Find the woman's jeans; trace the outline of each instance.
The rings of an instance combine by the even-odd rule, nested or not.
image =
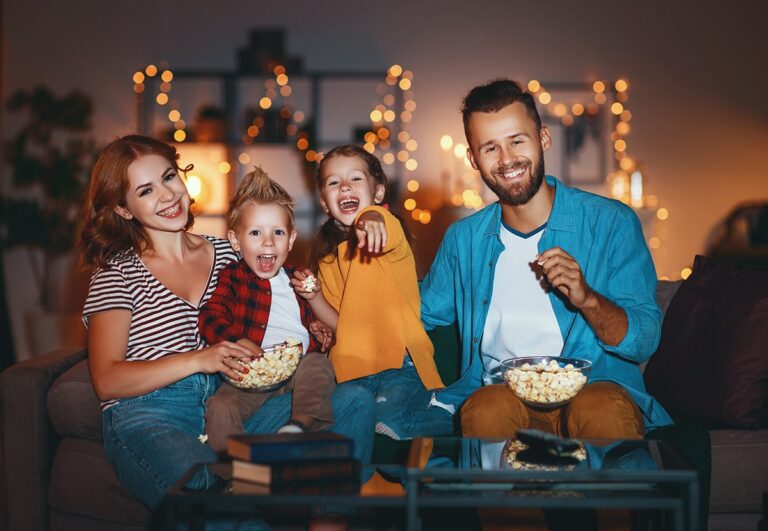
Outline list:
[[[123,400],[104,411],[104,446],[108,459],[113,465],[120,480],[137,499],[152,509],[159,505],[166,491],[195,464],[216,462],[218,456],[198,438],[204,433],[205,402],[214,394],[220,383],[219,376],[197,373],[165,387],[142,396]],[[365,465],[370,463],[374,430],[374,405],[371,393],[358,386],[346,385],[337,388],[332,395],[334,423],[330,430],[350,437],[354,442],[354,455]],[[273,433],[289,419],[291,408],[291,394],[286,394],[269,399],[256,414],[244,423],[247,433]],[[194,489],[205,489],[214,485],[217,480],[204,468],[190,480],[187,486]]]
[[[376,432],[397,440],[405,440],[423,436],[447,435],[452,433],[454,425],[453,415],[444,409],[430,404],[434,393],[425,388],[410,357],[406,356],[403,365],[400,369],[391,369],[369,376],[345,382],[341,385],[358,385],[370,391],[375,397]]]

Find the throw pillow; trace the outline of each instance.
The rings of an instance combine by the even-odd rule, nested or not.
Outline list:
[[[648,391],[664,405],[672,414],[690,416],[704,420],[711,427],[756,428],[768,425],[768,271],[730,264],[718,264],[703,256],[696,256],[692,275],[680,286],[665,315],[659,347],[646,368],[645,380]]]

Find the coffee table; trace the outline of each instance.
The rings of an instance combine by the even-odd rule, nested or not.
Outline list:
[[[504,450],[510,441],[495,439],[475,439],[455,437],[418,438],[413,441],[407,463],[403,466],[379,466],[382,472],[400,479],[405,489],[405,495],[316,494],[277,494],[269,492],[234,493],[225,479],[216,488],[205,491],[192,491],[183,487],[201,465],[194,468],[169,490],[162,506],[154,516],[157,529],[171,529],[180,521],[189,521],[192,529],[203,529],[205,520],[222,515],[245,517],[265,508],[281,510],[289,517],[307,515],[301,510],[321,507],[350,510],[365,518],[399,520],[398,526],[413,531],[421,529],[421,513],[426,510],[495,507],[511,508],[576,509],[624,508],[633,510],[634,523],[642,527],[696,531],[698,527],[698,476],[662,442],[650,440],[630,441],[582,441],[587,459],[574,466],[555,463],[543,469],[524,462],[526,468],[516,469],[509,465]],[[228,478],[229,464],[206,465],[221,478]]]

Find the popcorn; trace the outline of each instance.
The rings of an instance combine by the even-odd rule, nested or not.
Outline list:
[[[504,378],[508,387],[523,401],[533,405],[554,407],[565,403],[576,395],[586,382],[587,378],[580,369],[569,363],[562,366],[554,359],[535,364],[524,363],[520,366],[509,368],[504,374]]]
[[[303,280],[302,285],[302,289],[306,292],[310,292],[314,291],[317,286],[318,282],[316,276],[310,275]]]
[[[243,379],[239,381],[225,376],[227,382],[238,388],[248,390],[258,390],[280,384],[290,378],[295,371],[303,352],[302,343],[295,339],[289,338],[285,342],[269,347],[265,347],[262,356],[253,360],[249,363],[239,362],[249,369],[248,373],[242,375]]]

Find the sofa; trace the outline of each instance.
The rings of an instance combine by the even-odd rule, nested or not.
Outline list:
[[[136,531],[146,528],[151,514],[123,488],[105,457],[101,442],[101,417],[98,403],[90,384],[85,349],[69,349],[44,354],[14,365],[0,374],[0,476],[2,483],[2,518],[0,528],[10,531],[63,530]],[[706,473],[711,453],[711,494],[709,502],[709,529],[756,529],[762,513],[762,493],[768,491],[768,429],[764,426],[744,429],[720,427],[704,430],[704,448],[694,459],[699,460],[698,467]],[[659,304],[666,309],[681,283],[661,281],[658,288]],[[438,346],[440,365],[456,367],[456,353]],[[687,442],[677,442],[682,454],[694,455],[697,451]],[[444,332],[444,337],[432,337],[437,345],[452,335]],[[673,435],[669,439],[680,441],[692,440]],[[664,367],[656,366],[652,372],[664,372]],[[665,322],[664,334],[671,334]],[[694,427],[703,425],[693,418]],[[706,487],[708,478],[701,477]]]

